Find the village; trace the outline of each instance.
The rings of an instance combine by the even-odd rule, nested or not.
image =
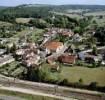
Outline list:
[[[10,55],[12,56],[13,54],[8,54],[5,49],[0,49],[0,54],[1,56],[0,61],[0,65],[4,65],[3,64],[12,62],[13,60],[17,60],[23,65],[27,67],[33,67],[41,69],[41,64],[46,62],[47,64],[48,62],[49,66],[52,70],[59,71],[60,67],[58,63],[64,64],[66,65],[70,65],[72,66],[77,64],[78,66],[79,64],[84,66],[88,65],[93,66],[97,65],[104,66],[105,64],[105,52],[100,52],[103,51],[104,51],[105,47],[100,47],[98,48],[96,44],[93,48],[97,48],[97,50],[90,49],[88,45],[84,44],[80,45],[84,42],[85,37],[80,36],[78,33],[74,33],[72,30],[68,29],[59,28],[55,28],[51,27],[53,28],[46,28],[46,32],[43,35],[42,39],[37,41],[41,42],[40,43],[28,42],[27,41],[19,43],[18,40],[15,45],[16,45],[16,50],[14,51],[15,53],[15,59],[14,56],[12,57],[9,56]],[[75,43],[76,43],[81,43],[77,47]],[[4,60],[8,58],[8,56],[11,58],[12,59]],[[1,41],[1,45],[3,43],[4,39]],[[33,28],[32,29],[33,31]],[[10,44],[9,45],[10,47]]]

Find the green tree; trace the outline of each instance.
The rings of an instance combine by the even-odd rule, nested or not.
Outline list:
[[[97,48],[98,47],[94,46],[92,51],[93,55],[97,55],[98,54],[97,49]]]

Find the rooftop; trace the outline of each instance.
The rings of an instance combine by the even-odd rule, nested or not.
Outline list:
[[[48,42],[43,46],[46,48],[51,50],[55,50],[59,47],[63,45],[63,43],[62,42],[54,41],[50,41],[52,42]]]

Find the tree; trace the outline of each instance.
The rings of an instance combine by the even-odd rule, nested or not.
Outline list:
[[[93,55],[97,55],[98,53],[97,52],[97,48],[98,47],[94,46],[92,51]]]
[[[92,89],[96,90],[97,86],[97,82],[91,82],[89,86],[90,89]]]
[[[83,79],[81,77],[79,80],[80,85],[81,84],[83,83]]]
[[[15,43],[12,44],[14,45],[10,48],[10,52],[14,54],[15,54],[15,52],[17,48]]]

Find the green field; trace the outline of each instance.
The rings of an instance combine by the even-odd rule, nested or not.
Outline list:
[[[35,95],[31,95],[17,92],[14,92],[3,90],[0,89],[0,95],[11,96],[19,98],[21,98],[21,100],[58,100],[60,99],[55,99],[53,98],[40,96],[36,95],[35,97]]]
[[[105,67],[93,68],[79,67],[66,67],[68,66],[64,67],[63,66],[62,70],[61,74],[60,74],[62,78],[64,78],[68,79],[69,82],[79,82],[80,78],[81,79],[83,80],[83,84],[88,85],[92,82],[97,82],[99,86],[105,86]]]
[[[52,79],[56,79],[54,80],[59,79],[59,81],[65,79],[66,79],[70,82],[72,83],[79,82],[80,78],[81,79],[83,80],[83,84],[86,85],[88,85],[92,82],[97,82],[97,85],[100,86],[105,86],[105,67],[91,68],[84,67],[74,66],[67,66],[61,65],[60,68],[61,66],[61,71],[60,73],[56,72],[55,73],[51,72],[50,72],[48,76],[49,76],[49,80],[50,78]],[[50,69],[50,65],[46,64],[45,64],[41,67],[44,68],[45,71],[45,67],[49,67]]]
[[[72,83],[79,82],[80,78],[81,79],[83,80],[83,84],[85,85],[89,85],[92,82],[97,82],[97,85],[100,86],[105,86],[105,67],[92,68],[84,67],[74,66],[70,66],[60,65],[61,69],[61,70],[60,74],[59,72],[51,72],[50,67],[50,65],[45,63],[42,66],[42,70],[46,72],[47,72],[47,77],[45,77],[49,80],[52,79],[61,81],[60,80],[66,79],[70,82]],[[10,66],[4,66],[0,68],[0,72],[2,72],[2,74],[7,75],[8,75],[9,72],[10,74],[10,76],[14,76],[15,77],[19,75],[21,75],[21,73],[26,69],[22,66],[19,66],[18,68],[18,62],[14,62],[10,64],[8,65]]]

